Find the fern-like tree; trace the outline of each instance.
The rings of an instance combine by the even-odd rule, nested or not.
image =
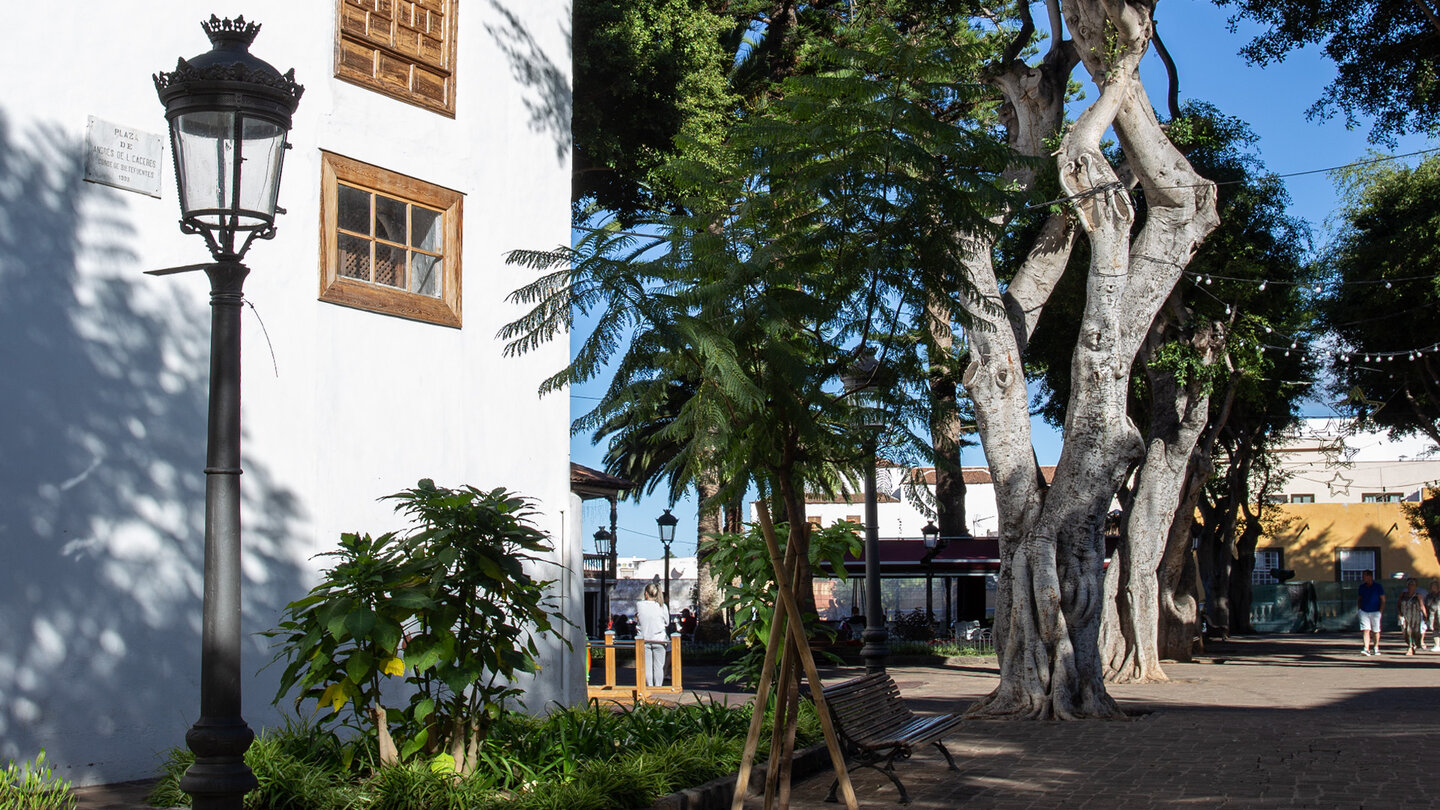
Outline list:
[[[934,261],[957,220],[982,228],[1005,152],[977,120],[945,121],[932,112],[939,106],[977,103],[951,82],[957,61],[977,62],[973,41],[906,36],[884,15],[853,27],[844,42],[814,49],[805,72],[787,79],[735,129],[721,158],[674,161],[675,187],[693,188],[681,212],[655,220],[651,236],[608,221],[569,249],[514,253],[512,259],[554,271],[515,295],[533,309],[504,333],[517,353],[564,331],[573,307],[596,316],[596,327],[581,344],[572,364],[549,381],[550,387],[590,378],[611,362],[612,383],[594,410],[576,422],[626,453],[621,469],[638,470],[666,479],[671,489],[712,486],[716,501],[728,501],[755,484],[795,526],[803,599],[809,596],[804,510],[806,492],[846,485],[845,471],[860,467],[856,407],[836,384],[860,345],[877,351],[899,380],[885,398],[888,446],[896,452],[918,452],[929,440],[910,429],[932,418],[924,386],[928,346],[919,331],[929,302],[940,300],[953,309],[962,286],[944,261]]]

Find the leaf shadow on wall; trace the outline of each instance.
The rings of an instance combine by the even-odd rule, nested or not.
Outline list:
[[[573,143],[571,123],[573,105],[571,83],[567,73],[549,57],[521,20],[497,0],[488,0],[504,24],[487,24],[486,29],[509,62],[515,78],[531,91],[523,101],[530,116],[531,130],[550,134],[554,140],[557,160],[563,163],[569,156]],[[568,54],[571,37],[567,30],[566,39]]]
[[[203,557],[209,313],[174,280],[144,277],[144,250],[129,219],[130,195],[82,181],[84,145],[56,124],[37,124],[18,134],[0,107],[0,381],[0,576],[0,756],[27,759],[44,747],[63,776],[85,783],[131,779],[152,774],[165,748],[183,744],[184,733],[197,715]],[[296,495],[276,485],[263,467],[247,459],[243,478],[245,675],[247,679],[270,659],[262,639],[249,635],[275,625],[282,605],[304,594],[302,565],[285,554],[300,508]],[[246,716],[272,716],[266,705],[274,692],[247,687]]]

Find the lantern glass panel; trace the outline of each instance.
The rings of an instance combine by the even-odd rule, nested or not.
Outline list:
[[[172,125],[172,144],[176,157],[183,215],[211,227],[256,228],[273,222],[286,133],[280,125],[268,120],[238,116],[234,111],[195,111],[176,116]]]

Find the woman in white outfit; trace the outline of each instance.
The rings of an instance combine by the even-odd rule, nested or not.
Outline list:
[[[644,590],[642,600],[637,603],[636,621],[637,629],[636,637],[645,641],[646,684],[650,686],[663,686],[667,650],[663,643],[657,644],[647,642],[664,642],[668,640],[669,608],[662,600],[662,589],[657,583],[649,583]]]

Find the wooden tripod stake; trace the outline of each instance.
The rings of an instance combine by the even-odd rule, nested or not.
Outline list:
[[[742,810],[757,749],[777,655],[781,652],[782,670],[777,699],[776,726],[771,748],[764,807],[771,810],[778,792],[781,810],[789,806],[789,763],[793,749],[798,706],[790,702],[797,699],[793,661],[797,659],[809,684],[840,791],[847,810],[858,810],[858,804],[833,724],[823,696],[823,689],[795,599],[792,573],[796,560],[796,543],[789,543],[783,560],[767,504],[762,501],[756,509],[774,570],[778,596],[750,724],[731,805],[732,810]]]

